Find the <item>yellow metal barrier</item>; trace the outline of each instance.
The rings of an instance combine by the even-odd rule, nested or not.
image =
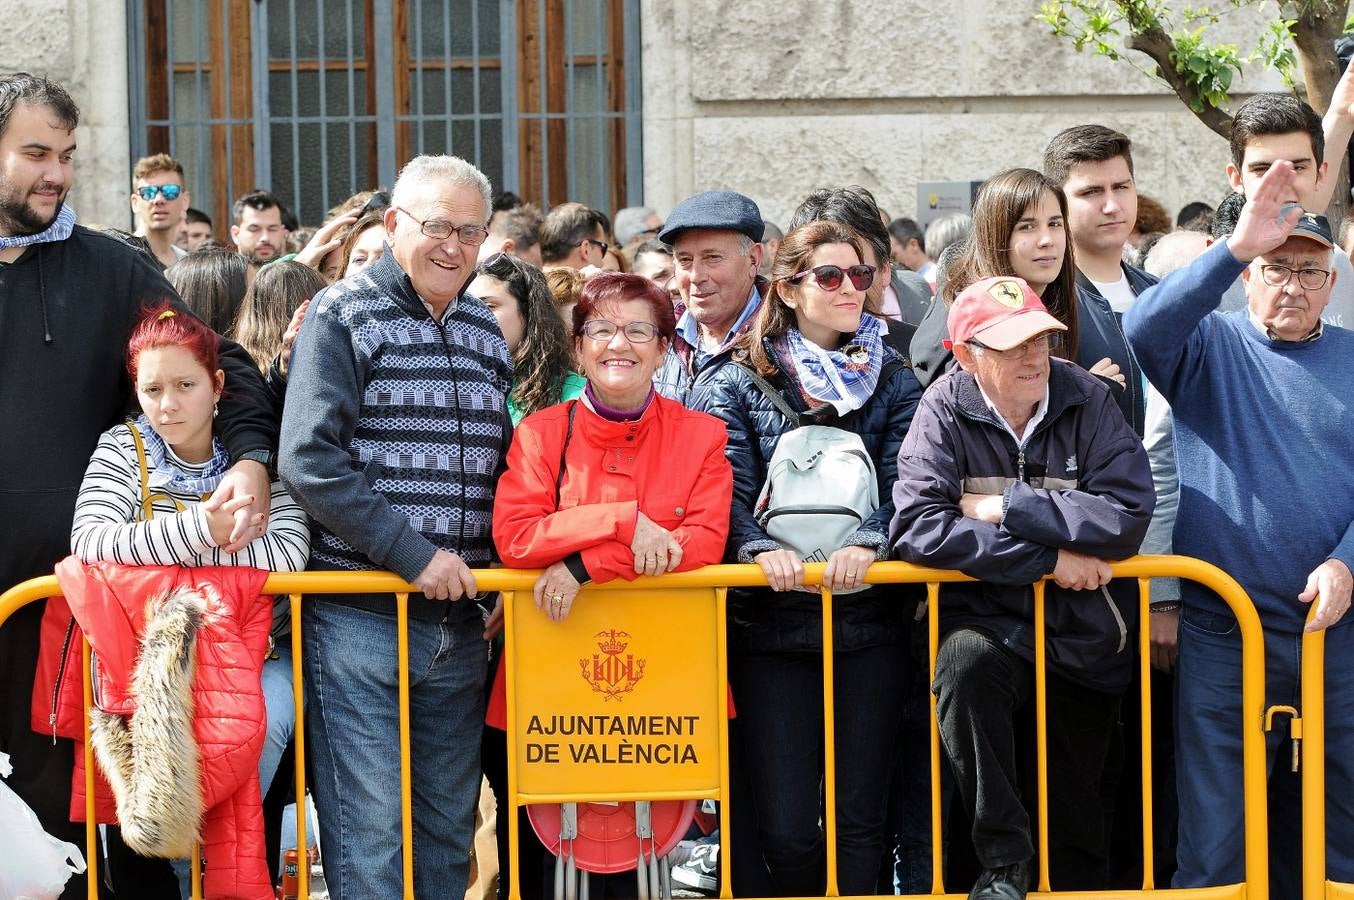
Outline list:
[[[1199,582],[1219,594],[1236,616],[1242,637],[1243,775],[1244,780],[1246,883],[1184,892],[1155,887],[1152,874],[1151,731],[1150,665],[1147,654],[1141,654],[1144,881],[1142,891],[1081,892],[1077,895],[1113,900],[1132,898],[1268,898],[1264,716],[1264,653],[1259,618],[1240,586],[1215,566],[1183,557],[1138,557],[1111,565],[1115,577],[1138,579],[1141,610],[1140,644],[1148,644],[1148,584],[1151,577],[1176,577]],[[302,594],[387,593],[394,594],[398,629],[401,791],[404,897],[413,898],[413,864],[409,738],[408,595],[412,587],[390,573],[309,572],[270,575],[264,592],[290,595],[296,723],[296,787],[298,798],[305,793],[305,745],[301,626]],[[718,783],[704,790],[665,790],[661,784],[620,797],[595,792],[565,791],[530,794],[519,792],[519,755],[515,713],[530,683],[520,683],[512,665],[507,668],[509,723],[511,865],[517,870],[518,842],[516,808],[524,803],[713,797],[721,802],[721,897],[731,897],[727,716],[714,715],[718,731]],[[748,566],[710,566],[700,571],[586,587],[586,592],[702,590],[711,592],[717,633],[715,682],[722,693],[726,684],[727,652],[724,636],[724,588],[766,585],[760,567]],[[1035,585],[1035,663],[1040,868],[1034,897],[1049,892],[1047,815],[1048,799],[1044,585]],[[823,590],[823,666],[828,896],[837,896],[831,592]],[[927,584],[931,678],[939,642],[939,584],[972,580],[959,573],[890,562],[873,564],[864,580],[872,584]],[[504,592],[508,633],[512,636],[519,616],[531,610],[531,590],[539,572],[491,569],[474,572],[480,590]],[[932,695],[930,751],[932,773],[933,897],[963,897],[945,892],[942,874],[941,748]],[[85,741],[87,875],[88,897],[97,898],[97,858],[92,751]],[[61,593],[54,576],[27,581],[0,595],[0,625],[22,605]],[[1324,880],[1324,841],[1316,841],[1321,855],[1307,855],[1308,899],[1323,896],[1354,897],[1354,891],[1312,880],[1317,874]],[[1303,678],[1308,745],[1315,749],[1322,739],[1319,688],[1314,688],[1315,702],[1306,693],[1314,679]],[[1310,637],[1303,664],[1321,672],[1322,637]],[[85,707],[91,707],[88,642],[82,646]],[[1307,826],[1324,829],[1324,806],[1308,803]],[[297,846],[307,846],[305,806],[298,803]],[[824,565],[805,565],[807,583],[820,584]],[[200,867],[194,850],[192,896],[201,897]],[[300,895],[309,895],[309,870],[303,863],[298,872]],[[1323,797],[1323,786],[1314,778],[1305,796]],[[537,666],[559,664],[556,660],[531,660]],[[518,880],[514,878],[512,898],[516,900]]]
[[[1301,762],[1303,823],[1302,827],[1303,849],[1302,873],[1304,900],[1354,900],[1354,884],[1337,882],[1329,879],[1327,869],[1325,758],[1325,688],[1326,630],[1307,632],[1302,640],[1300,678],[1302,707],[1300,711],[1302,754]],[[1314,601],[1308,619],[1315,615],[1317,605]],[[1341,684],[1336,690],[1345,690]]]

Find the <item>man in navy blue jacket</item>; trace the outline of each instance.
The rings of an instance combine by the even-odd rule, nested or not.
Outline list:
[[[1064,329],[1020,278],[1001,277],[982,280],[963,291],[949,310],[948,323],[958,369],[936,381],[924,396],[899,454],[891,539],[895,555],[909,562],[963,571],[980,582],[946,587],[940,606],[942,636],[934,682],[941,735],[971,820],[974,848],[984,869],[969,897],[979,900],[1011,900],[1025,896],[1035,847],[1024,797],[1034,796],[1032,773],[1016,758],[1031,742],[1016,739],[1032,713],[1034,638],[1032,582],[1053,576],[1045,601],[1049,756],[1050,861],[1054,889],[1105,887],[1108,848],[1098,796],[1122,693],[1130,678],[1137,592],[1111,589],[1108,561],[1136,554],[1151,517],[1154,495],[1145,451],[1104,383],[1077,366],[1049,356]]]
[[[1275,159],[1253,189],[1232,235],[1143,295],[1125,317],[1125,328],[1147,375],[1173,409],[1180,495],[1173,536],[1176,552],[1210,561],[1232,575],[1246,590],[1259,613],[1265,636],[1267,705],[1297,703],[1302,633],[1327,627],[1326,717],[1329,872],[1336,881],[1354,880],[1354,708],[1354,694],[1343,688],[1354,675],[1354,629],[1345,627],[1354,563],[1354,430],[1350,426],[1350,398],[1354,397],[1354,333],[1321,322],[1335,282],[1333,237],[1324,217],[1302,213],[1294,161]],[[1176,888],[1238,883],[1244,878],[1240,639],[1236,617],[1214,593],[1184,582],[1177,668],[1176,738],[1179,758],[1180,832]],[[1274,896],[1299,896],[1301,830],[1296,814],[1271,826]],[[1299,809],[1298,782],[1276,760],[1283,735],[1278,729],[1268,734],[1271,809]],[[1238,274],[1245,283],[1247,309],[1224,313],[1216,309]]]

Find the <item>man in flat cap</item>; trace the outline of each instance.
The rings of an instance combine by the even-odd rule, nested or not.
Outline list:
[[[1034,582],[1049,576],[1045,605],[1047,692],[1049,866],[1054,890],[1106,888],[1108,843],[1099,797],[1123,693],[1133,668],[1138,603],[1133,583],[1111,584],[1109,561],[1136,554],[1151,518],[1154,494],[1146,453],[1106,385],[1071,362],[1051,356],[1066,330],[1021,278],[1001,277],[980,280],[963,291],[947,311],[953,352],[960,367],[932,383],[921,401],[899,453],[891,540],[894,554],[907,562],[962,571],[978,582],[945,586],[939,602],[941,636],[933,684],[940,735],[972,828],[973,845],[982,869],[969,900],[1022,900],[1033,873],[1035,770],[1027,751],[1034,718]]]
[[[705,191],[680,202],[667,219],[658,239],[674,248],[675,287],[680,295],[676,338],[655,378],[655,388],[662,394],[690,406],[705,377],[729,356],[731,346],[750,322],[764,295],[767,284],[758,274],[763,252],[761,242],[765,226],[756,203],[744,195],[729,191]]]

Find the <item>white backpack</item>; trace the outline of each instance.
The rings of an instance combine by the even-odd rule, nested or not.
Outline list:
[[[767,476],[754,509],[755,519],[771,538],[794,551],[806,562],[825,562],[831,553],[843,546],[844,539],[859,529],[880,504],[876,468],[859,435],[837,427],[807,424],[782,434],[767,468]],[[766,380],[752,371],[753,380],[779,410],[794,423],[800,416]]]

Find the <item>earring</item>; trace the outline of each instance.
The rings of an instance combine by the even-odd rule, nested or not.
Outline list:
[[[219,402],[214,400],[213,411],[213,418],[216,418],[219,414]]]

